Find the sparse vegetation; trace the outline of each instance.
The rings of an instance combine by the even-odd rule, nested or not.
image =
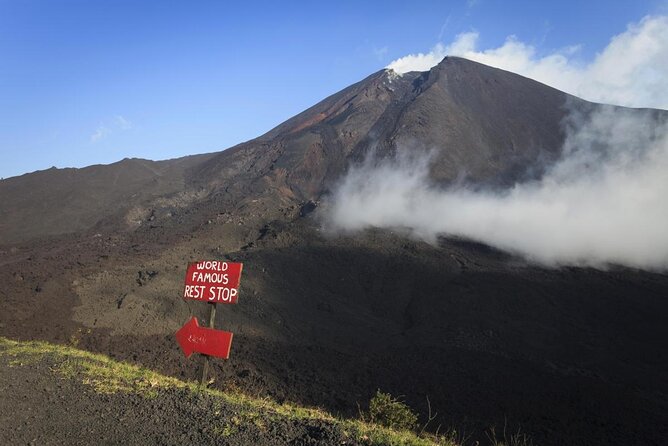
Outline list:
[[[514,433],[508,433],[506,424],[504,426],[502,432],[498,435],[495,428],[491,427],[487,433],[487,436],[492,446],[534,446],[533,442],[529,436],[518,428]]]
[[[374,397],[370,400],[369,409],[369,421],[373,423],[378,423],[391,428],[397,429],[411,430],[417,428],[417,414],[412,411],[407,405],[391,395],[378,390]]]
[[[84,331],[82,328],[79,328],[75,333],[71,334],[68,340],[70,345],[74,347],[78,347],[83,335],[86,334],[90,334],[92,329],[88,329]]]
[[[196,382],[186,382],[133,365],[113,360],[103,355],[83,351],[67,346],[35,341],[20,342],[0,337],[0,356],[10,357],[9,366],[22,367],[46,359],[52,364],[51,370],[65,379],[76,379],[100,392],[109,394],[118,392],[137,393],[150,398],[162,389],[177,388],[203,393],[237,407],[235,414],[214,429],[219,435],[226,437],[234,434],[241,426],[251,424],[261,429],[266,429],[263,418],[271,420],[315,420],[327,422],[340,427],[347,436],[367,445],[434,446],[459,446],[447,436],[419,435],[412,431],[417,425],[417,416],[410,408],[390,395],[379,392],[372,400],[371,420],[339,419],[320,409],[302,407],[291,404],[279,404],[267,398],[253,398],[238,392],[223,392],[199,387]],[[220,413],[215,404],[211,409],[215,415]]]
[[[279,404],[268,398],[254,398],[237,391],[223,391],[202,388],[195,382],[186,382],[154,372],[138,366],[116,361],[106,356],[84,351],[68,346],[35,341],[20,342],[0,337],[0,356],[10,357],[9,365],[14,367],[29,366],[45,359],[54,364],[50,369],[65,379],[77,379],[101,393],[110,394],[121,392],[140,394],[148,398],[155,397],[160,390],[172,388],[185,389],[194,393],[201,392],[219,400],[210,409],[215,416],[221,415],[221,402],[232,404],[236,407],[234,415],[224,420],[220,426],[215,426],[214,431],[222,437],[232,436],[245,425],[253,425],[262,430],[266,430],[265,420],[318,420],[338,425],[347,436],[366,445],[431,446],[460,446],[462,442],[454,431],[439,435],[427,434],[423,429],[416,434],[418,415],[401,400],[379,390],[370,400],[369,411],[358,420],[337,418],[319,408],[308,408],[287,403]],[[505,427],[499,433],[492,427],[486,435],[493,446],[533,446],[530,436],[518,430],[514,433],[508,433]]]

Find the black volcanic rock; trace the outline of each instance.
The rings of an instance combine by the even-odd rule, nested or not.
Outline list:
[[[207,305],[179,300],[187,261],[211,258],[245,262],[239,303],[219,310],[217,326],[235,333],[230,361],[212,361],[214,386],[321,406],[355,417],[378,388],[401,396],[425,418],[428,400],[439,418],[430,427],[454,428],[473,441],[489,438],[482,432],[491,426],[514,433],[519,427],[541,445],[663,444],[668,436],[668,324],[668,275],[620,268],[601,271],[585,268],[546,269],[474,242],[445,238],[436,246],[413,240],[391,230],[370,230],[340,238],[321,234],[317,216],[331,188],[351,164],[362,160],[372,151],[382,159],[403,150],[436,152],[431,174],[435,180],[448,183],[466,174],[472,183],[507,186],[559,155],[564,136],[562,122],[569,108],[586,113],[600,107],[520,76],[458,58],[448,58],[428,72],[399,75],[385,69],[335,94],[256,139],[216,154],[159,162],[135,160],[77,170],[51,170],[0,181],[0,336],[68,342],[195,381],[199,375],[199,362],[184,360],[172,335],[191,315],[206,319]],[[654,111],[656,119],[666,119],[666,111]]]

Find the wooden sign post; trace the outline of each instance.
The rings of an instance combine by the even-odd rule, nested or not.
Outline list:
[[[229,355],[233,333],[215,329],[216,304],[220,303],[235,304],[238,299],[240,279],[243,267],[242,263],[214,261],[189,262],[187,270],[183,298],[206,302],[211,305],[208,328],[200,327],[196,317],[192,317],[176,334],[177,340],[188,359],[194,351],[204,355],[204,361],[201,382],[202,387],[206,385],[209,365],[209,357],[213,356],[228,359]]]
[[[209,355],[204,355],[204,361],[202,374],[201,381],[201,386],[205,386],[207,378],[209,365]],[[209,322],[209,327],[214,330],[215,326],[216,304],[217,303],[213,302],[208,304],[211,306]]]

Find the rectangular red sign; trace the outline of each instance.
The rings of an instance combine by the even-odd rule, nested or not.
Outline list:
[[[187,270],[183,298],[207,302],[232,304],[237,303],[240,280],[243,264],[238,262],[208,261],[189,262]]]

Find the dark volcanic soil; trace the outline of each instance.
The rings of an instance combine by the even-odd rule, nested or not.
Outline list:
[[[245,262],[239,305],[219,307],[217,326],[236,333],[229,361],[213,361],[214,387],[311,405],[354,417],[378,388],[400,396],[425,417],[428,397],[438,416],[437,423],[484,440],[483,431],[491,426],[519,427],[541,445],[661,445],[668,436],[668,364],[665,347],[668,276],[624,269],[605,272],[576,268],[553,270],[538,268],[488,248],[455,240],[444,240],[438,248],[385,231],[370,231],[358,236],[331,239],[320,235],[309,216],[290,223],[253,224],[259,231],[238,231],[239,225],[209,224],[198,230],[198,238],[152,235],[153,229],[109,238],[95,237],[16,251],[0,273],[2,280],[13,288],[4,290],[0,335],[16,338],[37,338],[67,343],[127,360],[179,377],[197,380],[202,361],[184,359],[172,334],[193,314],[206,319],[207,305],[179,300],[187,260],[214,256]],[[220,243],[229,255],[215,255]],[[150,279],[139,271],[158,272]]]
[[[280,419],[258,411],[252,422],[238,422],[239,408],[212,396],[181,389],[160,389],[150,396],[122,392],[111,394],[97,393],[91,386],[84,384],[77,378],[65,378],[54,372],[52,361],[46,356],[37,361],[22,365],[10,364],[11,357],[0,355],[0,392],[2,399],[0,406],[0,444],[7,445],[31,444],[42,445],[81,445],[104,444],[153,445],[278,445],[282,444],[336,446],[356,443],[345,437],[340,427],[320,420],[296,421]]]

